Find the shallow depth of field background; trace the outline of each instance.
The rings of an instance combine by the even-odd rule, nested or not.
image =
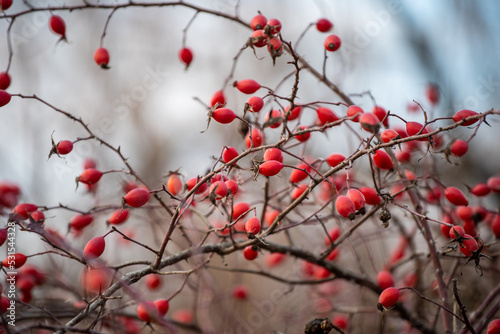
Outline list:
[[[82,118],[95,133],[114,145],[119,145],[131,164],[148,181],[151,188],[159,188],[169,171],[179,169],[186,179],[203,173],[210,168],[225,144],[242,150],[245,144],[237,131],[237,121],[227,126],[213,122],[205,133],[207,109],[195,97],[207,104],[215,91],[223,88],[230,108],[241,115],[247,97],[229,85],[222,87],[232,65],[232,59],[246,42],[251,32],[230,20],[200,13],[187,31],[186,45],[194,51],[194,59],[187,72],[176,56],[182,45],[182,31],[195,13],[190,9],[177,7],[125,9],[117,11],[111,19],[103,45],[110,51],[110,70],[102,70],[93,62],[93,54],[99,43],[109,10],[56,11],[66,22],[68,43],[56,43],[58,38],[48,28],[48,11],[22,16],[12,29],[14,55],[10,72],[12,79],[10,93],[35,94],[55,106]],[[248,22],[259,10],[268,18],[278,18],[282,24],[282,37],[293,44],[309,24],[322,17],[330,19],[343,44],[339,51],[327,55],[327,77],[350,95],[370,91],[378,104],[408,120],[424,121],[422,113],[409,113],[406,106],[413,100],[419,101],[432,117],[448,117],[464,107],[480,112],[498,107],[500,100],[500,42],[498,38],[500,6],[495,0],[476,2],[436,1],[266,1],[242,0],[238,8],[239,17]],[[14,97],[9,105],[0,110],[0,179],[19,183],[23,192],[22,201],[51,206],[63,203],[82,209],[91,207],[94,201],[81,187],[75,191],[75,177],[81,173],[83,160],[88,157],[96,158],[99,170],[120,169],[123,165],[110,151],[90,141],[77,143],[73,152],[65,158],[47,157],[51,147],[51,134],[56,141],[86,136],[81,127],[39,103]],[[491,119],[491,129],[483,125],[459,167],[447,164],[444,158],[438,158],[443,180],[463,180],[464,184],[472,185],[499,171],[500,161],[498,121]],[[273,68],[267,49],[257,49],[258,60],[249,48],[239,58],[232,81],[251,78],[273,89],[293,69],[286,54],[279,58]],[[327,136],[315,132],[305,146],[311,156],[324,157],[335,151],[348,154],[360,143],[341,126],[329,131]],[[323,41],[326,35],[311,27],[295,50],[316,68],[321,69],[324,54]],[[338,102],[338,97],[304,71],[301,78],[297,102],[325,101]],[[104,175],[99,188],[100,204],[118,204],[121,194],[120,181],[126,178],[122,175]],[[224,13],[234,13],[235,0],[192,1]],[[425,87],[430,82],[438,83],[442,99],[434,110],[425,99]],[[65,233],[69,213],[47,214],[46,225]],[[8,56],[6,37],[7,22],[0,22],[0,70],[7,66]],[[19,249],[29,253],[37,252],[38,244],[30,242],[19,234]],[[130,256],[117,248],[106,253],[109,259],[125,261]],[[371,110],[373,102],[366,96],[352,99],[366,110]],[[257,289],[259,284],[250,277],[236,275],[228,285],[244,280]],[[275,93],[288,96],[293,80],[287,79]],[[129,223],[140,234],[141,213],[137,212]],[[309,108],[303,116],[304,123],[313,122],[314,114]],[[23,9],[22,1],[15,1],[10,13]],[[283,321],[296,310],[283,309],[280,313]],[[228,309],[251,306],[231,305],[218,300],[218,304]],[[62,5],[61,1],[44,1],[36,4]],[[345,115],[346,107],[332,107],[340,115]],[[277,284],[279,292],[287,295],[287,286]],[[106,230],[103,224],[89,235]],[[85,236],[74,243],[86,244]],[[265,111],[277,106],[271,103],[266,105]],[[379,256],[387,255],[387,250],[381,249]],[[276,136],[268,129],[270,140]],[[145,256],[137,250],[135,256]],[[149,228],[142,231],[152,235]],[[292,304],[288,308],[302,308]]]

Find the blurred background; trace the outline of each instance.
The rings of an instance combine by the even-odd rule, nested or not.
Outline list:
[[[18,17],[11,28],[13,56],[9,73],[13,81],[8,92],[29,95],[35,94],[49,103],[82,119],[94,133],[114,146],[120,146],[123,154],[151,188],[159,188],[168,172],[178,169],[185,179],[203,174],[211,167],[225,145],[235,146],[240,152],[245,147],[236,122],[224,126],[212,121],[206,133],[207,109],[198,99],[208,105],[214,91],[223,89],[230,108],[241,116],[247,96],[232,87],[232,81],[251,78],[285,96],[290,94],[293,77],[281,82],[293,69],[288,54],[281,55],[274,67],[266,49],[244,50],[237,62],[232,79],[224,86],[233,65],[233,60],[252,32],[241,25],[221,17],[199,13],[183,34],[195,12],[191,8],[166,6],[159,8],[129,8],[117,10],[110,20],[103,43],[110,53],[110,70],[103,70],[94,63],[93,54],[99,46],[104,27],[111,10],[92,9],[54,12],[65,20],[68,42],[60,42],[48,27],[49,11],[36,12]],[[408,110],[413,100],[421,104],[431,118],[451,116],[457,111],[465,108],[480,112],[499,107],[500,99],[500,41],[498,37],[500,6],[497,1],[362,1],[306,1],[215,0],[188,2],[198,6],[238,17],[247,23],[259,11],[268,18],[278,18],[282,24],[282,37],[294,45],[308,27],[324,16],[334,23],[333,32],[342,38],[342,47],[326,59],[326,75],[367,112],[376,104],[408,120],[424,121],[423,112]],[[83,161],[87,158],[96,159],[100,170],[120,169],[124,166],[114,153],[92,141],[78,142],[69,156],[47,158],[51,148],[51,135],[55,142],[87,136],[80,125],[36,101],[13,97],[12,101],[0,110],[0,181],[13,181],[22,188],[22,200],[52,207],[61,202],[86,211],[96,199],[85,192],[84,186],[75,191],[75,179],[83,170]],[[499,172],[500,162],[498,120],[490,119],[491,128],[483,125],[470,144],[469,153],[461,158],[459,168],[442,160],[444,178],[458,178],[471,185]],[[314,134],[306,146],[312,156],[325,157],[333,152],[351,153],[360,142],[342,125],[326,135]],[[296,52],[320,72],[324,61],[324,35],[310,26],[296,48]],[[297,102],[306,103],[315,101],[340,102],[340,98],[304,70],[301,75]],[[122,193],[117,184],[126,179],[121,173],[103,176],[98,195],[101,204],[116,204]],[[10,21],[0,17],[0,72],[8,66],[7,31]],[[61,212],[56,216],[47,216],[47,225],[64,232],[71,213]],[[183,45],[183,36],[187,47],[194,51],[194,59],[187,71],[176,55]],[[437,106],[431,106],[424,92],[430,82],[438,85],[441,98]],[[79,2],[58,1],[36,2],[36,6],[74,5]],[[466,128],[453,132],[452,137],[467,140],[473,133]],[[301,118],[305,124],[314,122],[315,113],[309,108]],[[15,1],[8,14],[27,10],[22,1]],[[344,117],[346,107],[334,106],[335,113]],[[297,305],[288,305],[291,314],[304,311]],[[267,98],[266,110],[279,107]],[[290,293],[282,285],[277,291],[283,295]],[[403,125],[401,121],[391,118],[391,125]],[[277,138],[276,133],[268,132],[268,139]],[[103,3],[119,4],[124,2],[111,1]],[[446,120],[436,124],[451,124]],[[256,94],[264,96],[264,89]]]

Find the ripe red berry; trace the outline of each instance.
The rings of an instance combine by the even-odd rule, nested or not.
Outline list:
[[[0,8],[4,11],[8,9],[12,5],[13,1],[14,0],[0,0]]]
[[[346,330],[348,326],[349,322],[349,320],[347,316],[343,315],[337,315],[333,317],[332,322],[335,326],[342,330]]]
[[[330,246],[331,244],[331,242],[335,242],[337,240],[341,233],[339,228],[338,227],[334,227],[328,231],[328,236],[325,236],[325,244],[326,246]]]
[[[363,113],[364,115],[364,111],[361,107],[354,105],[352,105],[348,107],[347,112],[347,117],[355,117],[351,119],[354,122],[359,122],[360,117]]]
[[[223,91],[221,90],[219,90],[214,93],[211,99],[210,106],[211,107],[213,107],[217,105],[218,103],[218,107],[224,106],[226,103],[226,99]]]
[[[11,98],[11,95],[7,92],[1,89],[0,90],[0,107],[2,107],[6,105],[10,102]]]
[[[66,31],[65,23],[63,19],[60,16],[56,15],[52,15],[49,20],[49,26],[52,31],[56,34],[61,35],[61,39],[66,39],[65,33]]]
[[[73,144],[71,141],[67,140],[62,140],[64,141],[60,141],[57,145],[57,153],[60,155],[65,155],[71,152],[73,148]]]
[[[491,223],[491,227],[492,231],[496,238],[500,238],[500,214],[495,214]],[[1,242],[0,244],[1,246]]]
[[[225,108],[218,108],[213,111],[212,115],[213,119],[220,123],[225,124],[231,123],[236,117],[236,115],[231,109]]]
[[[380,122],[378,118],[372,113],[362,113],[359,119],[359,122],[362,128],[367,131],[372,133],[376,133],[379,131],[380,127]]]
[[[108,65],[110,60],[110,56],[108,51],[106,48],[100,47],[95,51],[94,56],[94,61],[95,61],[97,65],[104,69],[109,69]]]
[[[11,80],[11,79],[8,73],[6,72],[0,72],[0,90],[5,90],[10,86]]]
[[[238,151],[233,147],[225,147],[222,153],[222,158],[225,163],[228,163],[239,155]],[[234,162],[233,165],[235,164]]]
[[[234,86],[241,92],[245,94],[252,94],[256,92],[257,90],[261,88],[260,84],[254,80],[250,79],[246,79],[244,80],[238,81],[234,83]]]
[[[283,167],[283,164],[280,162],[275,160],[271,160],[263,163],[259,166],[259,173],[265,176],[273,176],[279,173]]]
[[[163,299],[159,299],[154,301],[154,305],[155,305],[161,317],[162,316],[163,316],[168,312],[169,308],[169,303],[167,300]]]
[[[373,161],[376,167],[380,169],[391,170],[393,167],[393,163],[388,153],[382,150],[377,150],[373,156]]]
[[[271,128],[278,128],[282,123],[283,119],[283,115],[282,111],[275,109],[274,109],[267,113],[264,118],[265,126],[269,126]]]
[[[399,289],[392,287],[390,287],[384,290],[383,290],[379,297],[379,302],[383,307],[387,309],[391,308],[396,304],[399,299]]]
[[[449,233],[450,238],[455,239],[457,239],[457,235],[458,236],[464,237],[465,233],[465,231],[463,227],[459,226],[452,226],[454,227],[450,228]]]
[[[491,176],[493,177],[488,178],[487,183],[488,186],[492,192],[496,193],[500,193],[500,177],[496,176]]]
[[[264,104],[264,103],[263,99],[257,96],[251,96],[247,101],[248,109],[249,111],[257,113],[258,112],[263,108]]]
[[[262,145],[264,141],[264,136],[262,132],[257,128],[253,128],[245,137],[245,144],[247,148],[248,149],[252,147],[254,148],[262,146]]]
[[[468,150],[468,143],[462,140],[455,140],[452,145],[450,149],[451,152],[454,156],[459,157],[460,157],[466,154]]]
[[[234,180],[229,180],[225,181],[225,182],[228,189],[228,194],[230,191],[230,194],[234,196],[238,191],[239,187],[237,182]]]
[[[365,198],[362,192],[356,189],[349,189],[346,195],[347,195],[347,197],[353,201],[355,208],[356,212],[357,211],[361,209],[365,206],[366,202]]]
[[[272,18],[267,22],[267,26],[271,27],[270,28],[270,31],[272,35],[279,33],[281,29],[281,23],[278,19]]]
[[[343,155],[339,153],[333,153],[327,157],[326,160],[329,166],[334,167],[335,167],[346,159],[347,158]]]
[[[472,194],[478,197],[480,197],[488,195],[490,193],[490,189],[486,183],[478,183],[480,184],[476,184],[470,191]]]
[[[254,47],[260,48],[263,47],[267,45],[269,40],[268,41],[268,36],[266,35],[262,29],[261,30],[257,30],[252,33],[250,39]]]
[[[181,61],[182,62],[186,65],[185,68],[185,69],[189,69],[188,68],[191,63],[193,59],[193,52],[188,48],[182,48],[179,52],[178,56]]]
[[[285,109],[285,115],[289,121],[293,120],[299,117],[301,113],[302,109],[302,107],[300,106],[295,106],[290,112],[290,105],[288,105]]]
[[[43,212],[41,211],[35,210],[37,211],[34,211],[30,214],[31,218],[34,222],[36,222],[40,224],[43,224],[45,220],[45,216]]]
[[[158,317],[158,310],[155,304],[151,301],[144,301],[146,302],[142,302],[137,305],[136,311],[138,318],[144,321],[149,322]]]
[[[1,263],[3,267],[12,268],[19,268],[25,264],[27,260],[27,256],[21,253],[16,253],[12,255],[8,255]]]
[[[171,194],[175,196],[176,195],[182,190],[183,186],[181,179],[177,173],[172,173],[169,177],[167,181],[167,189]]]
[[[366,203],[370,205],[377,205],[380,203],[381,199],[377,194],[376,190],[372,188],[368,187],[362,187],[358,190],[364,195]]]
[[[379,106],[374,106],[372,113],[378,118],[380,122],[383,122],[384,127],[388,127],[388,117],[386,117],[387,113],[387,111],[383,108]]]
[[[90,168],[89,169],[85,169],[80,176],[79,175],[76,179],[77,184],[79,182],[89,185],[92,185],[98,182],[101,178],[103,174],[103,173],[98,170]]]
[[[91,158],[88,158],[84,160],[83,167],[84,170],[87,169],[93,168],[94,170],[97,166],[97,165],[96,161]]]
[[[439,101],[440,96],[439,91],[439,89],[437,85],[430,83],[432,84],[428,84],[426,88],[426,94],[427,98],[431,103],[432,105],[436,105]]]
[[[215,181],[217,182],[212,183],[209,189],[209,193],[212,195],[215,200],[219,200],[227,196],[228,190],[226,183],[223,181]]]
[[[320,18],[316,23],[316,27],[318,31],[322,32],[326,32],[330,31],[333,26],[333,25],[330,20],[329,20],[325,18]]]
[[[338,196],[335,203],[337,212],[342,216],[351,220],[355,219],[355,207],[354,203],[349,197],[345,196]]]
[[[245,223],[245,227],[246,233],[251,234],[257,235],[260,232],[261,228],[261,224],[260,220],[256,217],[252,217]]]
[[[339,49],[341,45],[341,39],[336,35],[332,34],[332,35],[327,36],[324,42],[324,46],[327,51],[335,51]]]
[[[100,267],[94,267],[96,268],[84,269],[81,278],[82,284],[86,291],[94,293],[98,293],[102,291],[109,286],[111,280],[111,276],[108,271],[104,268]]]
[[[317,116],[318,118],[318,122],[320,125],[324,125],[328,123],[338,121],[339,117],[330,109],[325,107],[320,107],[316,109]]]
[[[310,138],[311,134],[311,132],[305,132],[301,134],[295,134],[295,138],[300,142],[304,142],[308,140]],[[308,130],[308,127],[301,125],[299,126],[298,126],[295,132],[299,132],[301,131]]]
[[[488,324],[487,329],[487,334],[500,334],[500,319],[494,319]]]
[[[186,182],[187,190],[189,191],[197,184],[199,180],[196,178],[191,178]],[[195,193],[197,194],[201,194],[205,192],[208,188],[208,184],[206,183],[202,183],[197,189]]]
[[[233,297],[236,299],[243,300],[247,299],[248,295],[248,290],[245,286],[241,285],[238,285],[233,288]]]
[[[387,130],[382,131],[381,135],[381,139],[383,143],[387,143],[391,141],[392,140],[399,139],[401,138],[399,134],[394,130],[390,129],[385,129]]]
[[[471,116],[479,115],[478,113],[471,110],[466,109],[456,112],[453,117],[453,121],[456,123],[462,120]],[[473,119],[475,120],[470,120],[465,122],[460,125],[462,126],[466,126],[471,125],[477,122],[480,119]]]
[[[244,202],[238,202],[240,203],[235,203],[233,206],[233,212],[232,216],[233,220],[235,220],[241,217],[242,218],[245,216],[241,216],[250,210],[250,206],[248,203]]]
[[[301,163],[296,166],[297,169],[293,169],[293,171],[292,171],[289,179],[291,183],[297,183],[305,179],[309,175],[306,173],[310,172],[311,168],[307,163]]]
[[[277,266],[286,260],[286,255],[281,253],[271,253],[267,255],[265,259],[265,265],[268,267],[275,267]]]
[[[468,205],[468,201],[465,196],[461,190],[455,187],[447,187],[445,190],[445,196],[449,202],[455,205],[460,206],[460,205],[464,206]]]
[[[383,290],[384,290],[390,287],[394,287],[394,279],[392,275],[389,271],[383,270],[384,271],[380,271],[377,276],[377,280],[379,287]]]
[[[264,28],[267,23],[267,18],[264,16],[260,14],[254,16],[251,21],[250,24],[251,29],[254,30],[260,30]]]
[[[92,223],[94,219],[92,215],[88,214],[85,215],[81,214],[76,214],[76,215],[72,217],[69,223],[70,228],[71,228],[77,231],[81,231],[84,228]]]
[[[278,38],[272,38],[267,42],[268,50],[271,54],[274,57],[279,56],[282,54],[283,50],[283,46],[281,40]]]
[[[424,127],[421,123],[415,122],[407,122],[406,125],[406,131],[408,135],[409,136],[413,136],[419,134],[424,134],[428,133],[428,129],[424,128]]]
[[[307,190],[308,186],[307,184],[300,184],[292,190],[291,194],[291,198],[292,200],[296,200],[298,198]]]
[[[86,245],[84,249],[83,255],[85,259],[90,260],[96,259],[97,258],[101,256],[105,249],[105,240],[103,236],[98,236],[93,238],[86,244]]]
[[[267,209],[264,216],[264,223],[267,225],[265,226],[270,226],[278,216],[280,213],[278,210],[274,209]]]
[[[37,210],[37,205],[29,203],[19,203],[21,204],[16,205],[13,210],[14,218],[16,219],[23,220],[28,219],[31,213]]]
[[[160,275],[156,274],[153,273],[146,276],[146,286],[147,286],[149,290],[154,290],[158,289],[161,285],[162,281]]]
[[[140,207],[144,205],[148,202],[150,195],[149,191],[143,188],[137,188],[128,192],[122,199],[123,203],[135,208]]]
[[[129,214],[129,210],[125,209],[116,209],[111,215],[107,221],[109,224],[114,225],[118,225],[124,223],[128,218]]]
[[[464,238],[463,243],[464,246],[472,252],[478,251],[479,247],[477,242],[471,235],[467,234],[466,234],[462,237]]]
[[[458,206],[455,211],[458,217],[463,220],[468,220],[472,218],[473,210],[470,206]]]
[[[245,247],[243,251],[243,254],[245,258],[246,259],[250,261],[251,261],[257,258],[258,254],[258,252],[252,248],[254,247],[250,245],[250,246]]]
[[[281,162],[283,162],[283,153],[280,149],[276,148],[268,148],[264,153],[263,160],[266,161],[275,160]]]

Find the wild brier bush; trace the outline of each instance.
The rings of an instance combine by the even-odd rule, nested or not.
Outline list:
[[[29,190],[22,191],[15,183],[0,180],[0,214],[5,225],[0,228],[0,246],[8,247],[9,253],[2,262],[3,281],[0,308],[5,322],[11,300],[16,302],[16,315],[23,329],[11,328],[10,333],[52,329],[55,333],[104,331],[138,333],[150,326],[154,332],[249,332],[290,332],[324,333],[328,330],[360,333],[369,331],[439,333],[458,328],[463,333],[500,333],[497,273],[500,220],[497,197],[500,192],[500,175],[491,175],[470,185],[437,173],[442,156],[454,169],[474,146],[476,133],[500,113],[496,110],[457,110],[434,120],[420,102],[409,106],[411,113],[424,115],[415,121],[377,104],[371,93],[347,94],[327,75],[308,62],[310,50],[302,50],[278,17],[269,19],[263,13],[234,16],[179,1],[159,7],[179,6],[233,22],[247,33],[233,64],[237,65],[241,55],[248,53],[258,62],[281,63],[294,70],[291,76],[274,67],[271,75],[289,84],[287,90],[271,87],[264,76],[239,78],[238,66],[220,75],[225,83],[222,88],[206,82],[212,97],[198,108],[208,124],[203,133],[208,139],[215,130],[231,134],[218,152],[211,152],[210,168],[200,175],[187,175],[182,166],[163,175],[141,175],[125,154],[127,147],[112,144],[85,120],[35,95],[6,91],[18,74],[9,67],[16,53],[9,47],[9,65],[0,75],[0,117],[12,109],[12,100],[19,104],[32,100],[66,117],[68,122],[89,136],[52,143],[49,160],[74,158],[82,141],[96,142],[103,151],[118,158],[122,169],[111,169],[108,162],[85,158],[79,170],[72,170],[77,184],[85,183],[85,190],[77,189],[76,196],[90,196],[94,203],[88,208],[63,198],[31,204]],[[31,12],[47,12],[50,30],[66,42],[66,28],[73,31],[72,16],[83,10],[105,11],[109,4],[79,4],[74,8],[34,7],[27,11],[12,12],[11,1],[0,1],[4,16],[14,25]],[[306,26],[301,38],[312,38],[326,59],[336,59],[346,46],[336,24],[328,18],[320,18]],[[142,6],[132,2],[112,7],[93,58],[108,76],[121,69],[109,68],[110,55],[104,44],[114,11]],[[176,55],[188,73],[204,58],[201,45],[184,46],[196,14],[182,30],[183,38]],[[322,157],[313,148],[318,138],[341,132],[352,135],[351,152],[342,152],[332,141]],[[304,93],[302,76],[312,76],[334,93],[328,102]],[[15,242],[8,230],[15,225],[17,234],[36,236],[45,246],[44,252]],[[438,109],[441,93],[436,84],[425,86],[425,102]],[[234,302],[267,319],[254,327]],[[10,295],[8,285],[14,276],[17,295]],[[129,54],[116,52],[117,67]],[[269,319],[289,319],[287,324]],[[102,192],[110,186],[115,192]],[[60,213],[69,214],[63,222]],[[367,94],[373,103],[364,102]],[[240,97],[247,101],[237,106]],[[63,304],[67,313],[58,311]]]

